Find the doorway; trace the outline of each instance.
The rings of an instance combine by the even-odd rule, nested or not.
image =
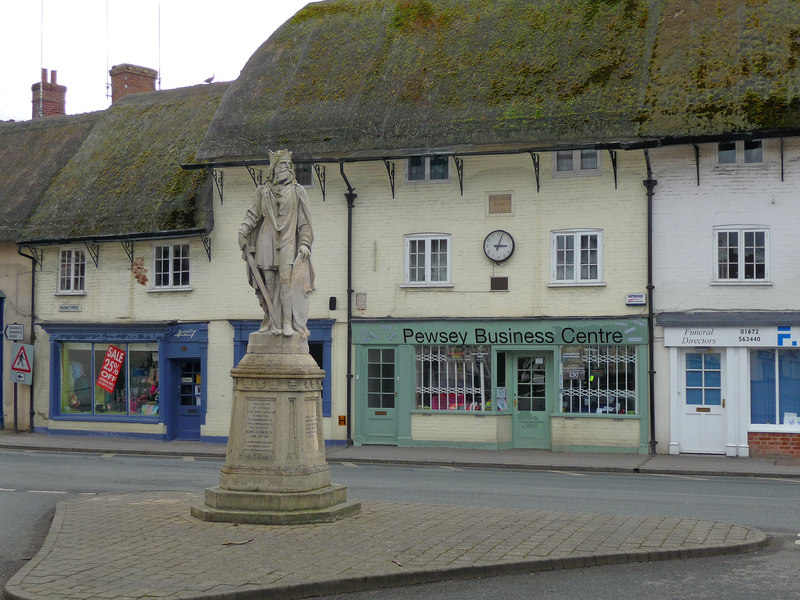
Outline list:
[[[203,406],[203,401],[201,373],[201,362],[199,358],[175,360],[177,364],[177,408],[176,439],[189,440],[200,440],[200,431],[202,422]]]
[[[512,359],[507,361],[508,379],[512,382],[511,395],[511,404],[513,427],[513,442],[515,448],[526,448],[549,449],[551,445],[550,414],[553,410],[552,361],[552,353],[513,353],[508,356]]]
[[[726,454],[726,404],[724,382],[724,355],[716,351],[701,352],[687,351],[682,353],[679,376],[680,392],[681,397],[678,405],[681,416],[680,452],[697,453]]]
[[[359,371],[367,376],[360,378],[359,384],[366,387],[358,394],[358,398],[366,398],[363,415],[364,428],[363,443],[393,445],[397,444],[398,431],[397,406],[397,383],[396,350],[391,347],[369,347],[366,352],[364,368]]]

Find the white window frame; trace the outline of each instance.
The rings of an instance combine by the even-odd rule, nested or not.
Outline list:
[[[57,281],[57,288],[58,294],[65,295],[84,295],[86,291],[86,252],[81,248],[64,248],[59,251]]]
[[[175,242],[173,243],[159,243],[153,245],[153,286],[152,291],[191,290],[191,244],[188,242]],[[169,256],[167,259],[168,268],[167,273],[168,282],[166,285],[158,283],[162,272],[159,268],[159,249],[169,248]],[[186,250],[186,255],[180,257],[188,260],[187,270],[175,270],[174,256],[175,248],[185,248]],[[175,283],[176,274],[186,272],[188,281],[184,283]]]
[[[767,147],[766,140],[760,139],[754,140],[738,140],[726,142],[719,142],[714,145],[714,153],[715,166],[722,169],[729,168],[736,168],[745,167],[749,168],[758,167],[764,167],[767,163]],[[761,144],[761,161],[746,161],[746,155],[745,146],[747,142],[757,142]],[[735,144],[735,160],[726,162],[720,161],[720,144]]]
[[[714,284],[733,285],[759,285],[770,284],[770,239],[768,227],[755,225],[743,225],[739,226],[722,226],[714,227],[713,246],[713,280]],[[745,265],[744,238],[746,233],[764,233],[764,278],[745,278]],[[737,270],[738,276],[734,278],[725,278],[720,276],[719,235],[722,233],[737,233]]]
[[[406,183],[414,184],[435,183],[446,183],[450,181],[450,165],[449,156],[445,155],[425,156],[416,155],[408,158],[406,162],[405,179]],[[431,179],[430,175],[431,169],[431,158],[444,158],[447,165],[447,177],[442,179]],[[410,179],[411,165],[411,160],[415,158],[424,158],[425,164],[425,174],[423,179]]]
[[[551,281],[550,286],[578,286],[605,285],[603,281],[603,229],[568,229],[566,230],[555,230],[551,232]],[[582,236],[595,236],[597,241],[597,260],[596,265],[597,269],[596,278],[582,278],[581,273],[583,249],[581,245]],[[573,241],[573,259],[572,264],[573,278],[557,278],[559,263],[558,241],[559,237],[571,237]]]
[[[552,152],[552,173],[553,177],[597,176],[602,175],[601,151],[591,148],[584,149],[564,150]],[[585,151],[592,151],[596,153],[596,166],[593,168],[581,168],[581,153]],[[572,153],[572,170],[559,170],[558,158],[560,153],[569,153]]]
[[[453,251],[451,234],[441,233],[417,233],[404,235],[404,286],[411,287],[452,287],[452,261]],[[446,280],[436,280],[432,279],[431,262],[432,241],[443,241],[447,242],[446,265]],[[424,275],[422,280],[412,280],[411,250],[414,243],[423,243],[424,266]]]

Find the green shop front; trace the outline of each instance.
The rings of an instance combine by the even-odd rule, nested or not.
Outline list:
[[[459,320],[353,320],[352,335],[355,352],[354,387],[354,443],[411,446],[433,446],[500,449],[533,448],[560,451],[606,451],[648,453],[647,330],[645,319],[555,319],[473,321]]]

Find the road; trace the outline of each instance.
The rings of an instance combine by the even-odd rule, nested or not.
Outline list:
[[[460,582],[450,582],[334,597],[349,600],[427,597],[431,599],[510,598],[631,598],[664,597],[745,599],[753,597],[800,598],[797,564],[800,560],[800,500],[800,481],[754,478],[667,476],[635,474],[547,472],[504,469],[473,469],[333,463],[332,480],[348,486],[348,496],[355,499],[584,512],[692,517],[734,522],[756,527],[770,534],[774,541],[767,549],[751,555],[602,567]],[[38,550],[46,534],[56,503],[83,494],[153,490],[199,490],[218,484],[221,461],[137,456],[63,454],[25,451],[0,451],[0,587]]]

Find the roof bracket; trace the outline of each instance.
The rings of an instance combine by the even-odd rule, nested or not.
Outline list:
[[[696,176],[697,186],[701,185],[700,184],[700,153],[698,144],[693,144],[696,166]]]
[[[533,162],[535,174],[536,182],[536,188],[538,194],[540,190],[540,155],[532,151],[529,151],[531,157]]]
[[[608,149],[612,165],[614,177],[615,190],[618,186],[617,165],[617,151],[610,149]]]
[[[96,268],[99,267],[99,245],[85,241],[84,244],[92,259],[94,263]]]
[[[312,163],[314,169],[316,173],[320,186],[324,203],[326,196],[326,174],[324,165],[320,165],[316,163]]]
[[[221,206],[223,203],[223,175],[224,175],[223,171],[218,170],[212,168],[212,175],[219,194]]]
[[[383,161],[386,167],[390,182],[391,189],[392,193],[392,198],[395,199],[395,163],[388,160],[389,159],[384,158]]]
[[[211,262],[212,253],[211,252],[211,240],[210,236],[199,236],[202,242],[207,254],[209,262]]]
[[[134,260],[134,242],[129,240],[121,241],[123,248],[131,263],[131,266],[133,266]]]
[[[254,168],[246,164],[245,166],[249,173],[253,181],[255,186],[258,187],[262,182],[262,170]],[[220,190],[220,196],[222,199],[222,194]]]
[[[457,156],[453,155],[453,159],[455,164],[459,180],[461,196],[463,196],[463,160]]]
[[[43,269],[43,250],[32,246],[22,246],[21,248],[30,252],[30,258],[33,260],[34,266],[38,266],[40,271]]]

